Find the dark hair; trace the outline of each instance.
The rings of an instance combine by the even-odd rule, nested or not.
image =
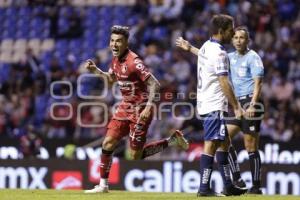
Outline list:
[[[129,27],[125,26],[117,25],[115,25],[111,27],[111,33],[114,34],[120,34],[124,36],[125,36],[126,39],[128,39],[129,35]]]
[[[233,18],[231,16],[222,14],[217,14],[219,15],[214,15],[210,22],[210,33],[211,35],[216,34],[218,34],[219,30],[219,29],[224,30],[226,30],[229,26],[233,24]]]
[[[234,31],[234,32],[239,31],[244,31],[246,35],[247,40],[251,39],[250,38],[250,36],[248,28],[245,26],[239,26],[235,28]]]

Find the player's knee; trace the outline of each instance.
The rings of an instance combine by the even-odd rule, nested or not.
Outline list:
[[[130,159],[133,160],[138,160],[142,159],[142,152],[140,151],[130,151],[130,155],[129,153],[130,157]]]
[[[220,142],[218,141],[205,141],[204,146],[204,153],[211,155],[214,155],[216,151],[220,145]]]
[[[230,144],[231,144],[229,139],[226,139],[226,140],[220,143],[220,147],[217,149],[220,149],[222,151],[228,151],[229,149]]]
[[[238,126],[229,124],[230,125],[225,126],[227,127],[228,134],[230,138],[234,138],[237,133],[239,133],[240,129]]]
[[[106,139],[108,140],[105,139],[102,144],[102,148],[106,150],[113,151],[115,146],[115,141],[114,140]]]
[[[249,152],[253,152],[257,150],[257,143],[255,139],[253,138],[248,138],[246,139],[245,140],[245,149]]]

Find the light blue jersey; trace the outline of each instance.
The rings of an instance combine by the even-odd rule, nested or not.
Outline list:
[[[254,51],[253,50],[249,50],[245,55],[241,55],[236,51],[228,54],[230,61],[230,77],[234,90],[236,96],[239,97],[247,95],[252,94],[254,90],[254,79],[252,78],[259,77],[263,77],[264,75],[264,67],[261,59],[258,54]]]

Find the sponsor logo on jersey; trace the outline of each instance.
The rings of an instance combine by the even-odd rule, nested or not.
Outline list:
[[[127,72],[128,68],[126,64],[125,64],[121,66],[121,71],[123,74]]]

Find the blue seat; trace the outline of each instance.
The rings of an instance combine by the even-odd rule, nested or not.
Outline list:
[[[49,29],[50,27],[50,20],[47,19],[43,21],[43,28],[45,28]]]
[[[139,19],[140,18],[136,15],[132,15],[134,16],[129,16],[127,19],[127,24],[130,26],[136,25],[138,23]]]
[[[121,17],[118,17],[114,18],[114,19],[112,23],[113,24],[126,25],[127,20],[125,19],[127,18]]]
[[[8,28],[7,27],[8,34],[12,37],[10,38],[15,38],[16,36],[16,27],[12,26]]]
[[[82,52],[80,56],[80,59],[83,61],[93,57],[94,55],[94,51],[93,53],[87,52]]]
[[[31,29],[29,32],[29,38],[38,38],[39,36],[39,32],[35,31],[37,30]]]
[[[2,32],[1,37],[1,39],[3,39],[14,38],[10,36],[12,35],[10,35],[8,30],[4,29],[4,30],[0,32],[1,34]]]
[[[29,7],[20,7],[19,12],[18,10],[18,15],[24,17],[22,16],[26,16],[31,15],[32,9]]]
[[[16,38],[20,38],[27,39],[29,38],[29,31],[24,31],[18,30],[15,35]]]
[[[5,16],[5,12],[7,12],[5,10],[7,9],[0,7],[0,16]]]
[[[45,39],[49,38],[50,34],[50,33],[49,29],[44,29],[41,34],[40,37],[41,39]]]
[[[35,107],[34,121],[33,123],[37,126],[42,126],[46,116],[45,114],[47,110],[47,107],[49,96],[45,94],[41,95],[37,95],[35,98],[35,103],[34,107]]]
[[[15,16],[9,16],[11,17],[6,17],[5,20],[9,22],[8,23],[11,25],[9,26],[14,26],[12,25],[16,24],[17,20],[17,17]]]
[[[90,19],[93,20],[98,19],[98,13],[96,12],[92,12],[94,13],[86,13],[86,17],[85,15],[86,19]]]
[[[13,14],[14,16],[17,11],[18,10],[14,7],[9,7],[3,10],[5,10],[5,15],[8,17],[12,16]]]
[[[111,15],[113,11],[113,6],[102,6],[104,7],[100,7],[99,12],[98,10],[99,15],[103,16],[106,15]]]
[[[92,26],[92,22],[93,24],[92,20],[91,20],[88,18],[86,18],[83,22],[83,26],[87,27]]]
[[[41,30],[43,24],[43,20],[39,18],[34,18],[34,19],[30,21],[30,25],[31,29],[36,29]]]
[[[117,13],[125,14],[127,11],[127,7],[123,6],[114,6],[112,9],[113,14],[119,14]]]
[[[67,54],[60,54],[62,55],[58,56],[59,60],[59,65],[61,66],[62,70],[66,69],[66,60]]]
[[[17,22],[17,27],[24,29],[26,28],[31,29],[32,27],[31,28],[30,23],[31,21],[27,19],[19,19]]]
[[[67,55],[68,49],[59,49],[55,48],[54,53],[55,56],[58,57],[62,57]]]
[[[96,14],[98,10],[97,7],[91,6],[92,7],[88,7],[86,8],[86,12],[87,16],[89,14]]]
[[[1,14],[0,15],[0,20],[3,21],[4,21],[6,17],[3,12],[2,14],[1,12],[3,11],[0,11]]]
[[[106,21],[102,18],[101,18],[97,21],[96,25],[100,28],[105,26],[107,22],[108,21]]]
[[[56,41],[55,45],[56,43],[55,47],[58,48],[63,48],[67,46],[68,44],[67,40],[60,40]]]
[[[86,39],[95,38],[95,32],[89,31],[85,31],[84,34],[84,38]]]
[[[75,10],[74,9],[74,8],[70,6],[62,6],[59,11],[59,15],[62,16],[67,15]]]
[[[9,74],[11,68],[9,64],[1,63],[0,64],[1,65],[2,65],[0,68],[0,78],[1,76],[0,81],[0,83],[2,83],[8,80],[9,78],[8,74]]]
[[[68,47],[70,50],[75,49],[73,50],[77,49],[81,49],[80,48],[82,44],[82,40],[80,39],[73,39],[75,40],[71,40],[68,44]]]
[[[113,15],[111,14],[109,15],[104,15],[99,17],[100,20],[105,20],[103,21],[108,22],[112,21],[113,17]]]
[[[69,27],[69,25],[68,21],[64,18],[60,18],[58,22],[59,32],[61,33],[67,31]]]
[[[46,7],[44,6],[34,6],[32,12],[34,15],[42,13],[44,13]]]
[[[49,69],[50,62],[53,56],[53,51],[44,51],[43,53],[42,51],[41,57],[40,55],[41,60],[44,65],[46,70],[48,71]]]
[[[5,18],[3,22],[2,21],[3,24],[3,28],[4,26],[6,30],[6,28],[11,26],[10,21]]]

